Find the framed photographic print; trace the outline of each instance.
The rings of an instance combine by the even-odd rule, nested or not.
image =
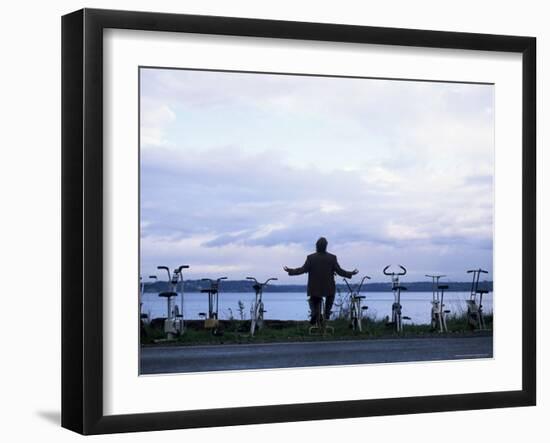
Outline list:
[[[536,294],[535,38],[236,18],[84,9],[62,17],[62,159],[63,163],[62,426],[84,434],[108,433],[534,405],[536,400]]]

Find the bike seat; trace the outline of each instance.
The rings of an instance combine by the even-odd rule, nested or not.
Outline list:
[[[485,294],[489,292],[488,290],[476,290],[475,292],[479,294]]]
[[[444,290],[449,288],[449,286],[447,285],[442,285],[438,286],[438,289],[440,289]]]
[[[176,292],[168,291],[166,292],[162,292],[157,295],[160,297],[166,297],[164,298],[174,297],[178,295]]]
[[[359,295],[360,296],[353,296],[353,299],[357,300],[358,299],[364,299],[367,297],[363,296]]]
[[[394,289],[405,290],[407,290],[407,288],[403,286],[397,286],[395,287],[394,288]]]
[[[201,289],[200,292],[203,293],[216,293],[217,291],[218,290],[210,289]]]
[[[445,310],[444,313],[448,314],[452,311],[449,310]]]
[[[367,310],[368,308],[368,306],[364,306],[360,308],[363,310]]]

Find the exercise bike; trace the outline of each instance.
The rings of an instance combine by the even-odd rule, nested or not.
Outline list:
[[[360,295],[361,289],[365,280],[366,279],[370,279],[370,277],[365,275],[362,279],[360,283],[353,288],[351,286],[346,278],[343,279],[347,286],[349,291],[349,308],[350,326],[354,332],[362,332],[362,324],[363,312],[367,310],[369,306],[361,306],[361,301],[365,299],[366,296]]]
[[[470,327],[475,330],[485,330],[486,328],[483,312],[482,298],[484,294],[488,294],[488,290],[479,288],[479,280],[482,273],[486,274],[489,272],[480,268],[473,270],[468,270],[467,273],[472,273],[473,276],[469,300],[466,300],[467,306],[467,317]]]
[[[410,317],[402,316],[401,291],[407,291],[406,287],[400,285],[400,277],[406,275],[407,271],[405,267],[401,265],[397,265],[403,270],[400,272],[386,272],[391,266],[390,264],[383,269],[383,275],[391,276],[392,288],[394,299],[392,306],[392,313],[391,322],[388,322],[388,326],[393,326],[395,331],[398,333],[402,332],[403,328],[402,320],[410,320]]]
[[[250,335],[254,336],[255,330],[263,328],[264,314],[266,312],[264,308],[264,304],[262,298],[263,292],[263,288],[271,281],[275,281],[279,279],[275,278],[269,278],[263,283],[258,282],[255,277],[246,277],[246,279],[254,281],[253,288],[255,292],[255,301],[251,308],[251,316]]]
[[[439,282],[440,278],[445,277],[445,275],[424,275],[427,277],[432,279],[432,291],[431,326],[433,330],[439,329],[439,333],[448,332],[446,321],[446,317],[450,312],[450,310],[444,310],[445,305],[443,301],[444,297],[444,291],[448,289],[448,285],[440,285]]]
[[[316,318],[315,323],[308,328],[309,335],[326,335],[327,333],[334,334],[334,327],[327,324],[328,318],[325,318],[325,301],[324,297],[321,297],[319,303],[319,314]],[[309,308],[312,309],[311,303]],[[312,317],[314,312],[311,312]]]
[[[184,333],[183,302],[184,295],[183,290],[183,281],[182,270],[189,267],[189,265],[181,265],[171,273],[169,267],[165,266],[157,266],[157,269],[167,271],[169,286],[169,291],[160,292],[159,296],[167,299],[167,314],[164,323],[164,331],[166,334],[168,339],[172,339],[176,336]],[[178,297],[178,284],[181,279],[181,308],[176,305],[172,306],[172,298]]]
[[[199,315],[205,319],[204,324],[204,329],[210,329],[215,336],[218,332],[219,324],[219,317],[218,313],[219,305],[219,286],[221,281],[227,279],[227,277],[221,277],[215,280],[208,278],[201,279],[201,281],[207,281],[211,284],[209,288],[201,289],[200,293],[206,293],[208,296],[208,312],[200,312]]]

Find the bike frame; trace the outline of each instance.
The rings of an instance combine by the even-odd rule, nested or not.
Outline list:
[[[215,280],[208,278],[204,278],[200,280],[210,282],[210,288],[201,291],[208,293],[208,307],[209,305],[208,314],[208,319],[219,319],[219,287],[220,281],[228,279],[226,277],[220,277]]]
[[[166,334],[168,340],[172,340],[175,335],[180,335],[184,332],[183,323],[183,310],[181,316],[181,320],[178,319],[179,315],[179,309],[177,305],[172,308],[172,298],[177,297],[177,287],[180,276],[181,268],[176,268],[172,274],[167,266],[157,266],[157,269],[161,270],[165,270],[168,276],[168,283],[170,286],[170,291],[166,292],[162,292],[158,295],[167,298],[167,317],[164,323],[164,331]]]
[[[402,307],[400,302],[401,290],[406,290],[406,288],[400,285],[400,277],[406,275],[407,271],[405,267],[401,265],[397,265],[403,270],[400,272],[386,272],[391,266],[390,264],[383,269],[383,275],[391,276],[392,286],[392,290],[394,298],[394,302],[392,305],[392,322],[395,326],[396,332],[400,333],[402,330],[402,319],[410,319],[407,317],[402,317]]]
[[[178,277],[178,281],[181,282],[180,301],[181,307],[181,311],[182,329],[183,331],[184,325],[184,282],[182,269],[188,269],[191,267],[188,265],[181,265],[176,269],[174,271],[174,275],[175,273]],[[176,288],[174,289],[177,289],[177,281],[176,284]]]
[[[487,290],[483,290],[479,289],[479,280],[482,273],[486,274],[489,272],[478,267],[478,269],[468,270],[467,273],[472,273],[473,275],[470,294],[470,298],[467,302],[468,308],[468,319],[471,325],[480,330],[485,329],[485,322],[483,316],[483,307],[482,302],[483,294],[490,292]]]
[[[259,330],[263,325],[263,313],[265,312],[263,309],[263,299],[262,299],[264,287],[271,281],[275,281],[279,279],[275,278],[270,278],[262,283],[258,282],[256,278],[252,277],[246,277],[247,280],[252,280],[254,283],[253,288],[255,291],[255,302],[253,308],[251,312],[251,326],[250,333],[253,337],[257,325]]]
[[[329,320],[324,318],[325,304],[325,300],[322,296],[319,310],[320,308],[320,314],[315,325],[310,326],[308,330],[309,335],[326,335],[330,330],[330,334],[334,334],[334,327],[326,324],[326,320]],[[316,329],[320,334],[313,334]]]
[[[440,293],[439,279],[446,276],[444,275],[424,275],[427,277],[432,279],[432,310],[431,314],[432,328],[436,328],[438,324],[440,333],[447,331],[445,316],[444,306],[443,301],[444,288],[441,288],[441,296]]]
[[[171,290],[171,292],[175,292],[172,283],[172,277],[170,271],[170,269],[166,266],[157,266],[157,269],[161,270],[165,270],[168,276],[168,281],[169,285],[172,285]],[[167,297],[167,319],[171,319],[172,317],[171,301],[171,297]]]
[[[360,283],[355,288],[352,288],[347,279],[343,277],[343,279],[347,286],[349,291],[350,315],[350,320],[353,330],[358,329],[360,333],[362,330],[362,314],[361,299],[365,297],[360,295],[361,289],[366,279],[372,278],[366,275],[362,279]]]

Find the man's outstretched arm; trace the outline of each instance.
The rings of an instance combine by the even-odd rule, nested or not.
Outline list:
[[[346,278],[352,278],[352,276],[357,274],[358,272],[357,268],[352,271],[347,271],[341,268],[339,264],[336,259],[335,266],[335,272],[340,276]]]
[[[309,272],[310,266],[309,256],[305,262],[303,266],[298,268],[288,268],[286,265],[282,268],[291,276],[300,275]]]

